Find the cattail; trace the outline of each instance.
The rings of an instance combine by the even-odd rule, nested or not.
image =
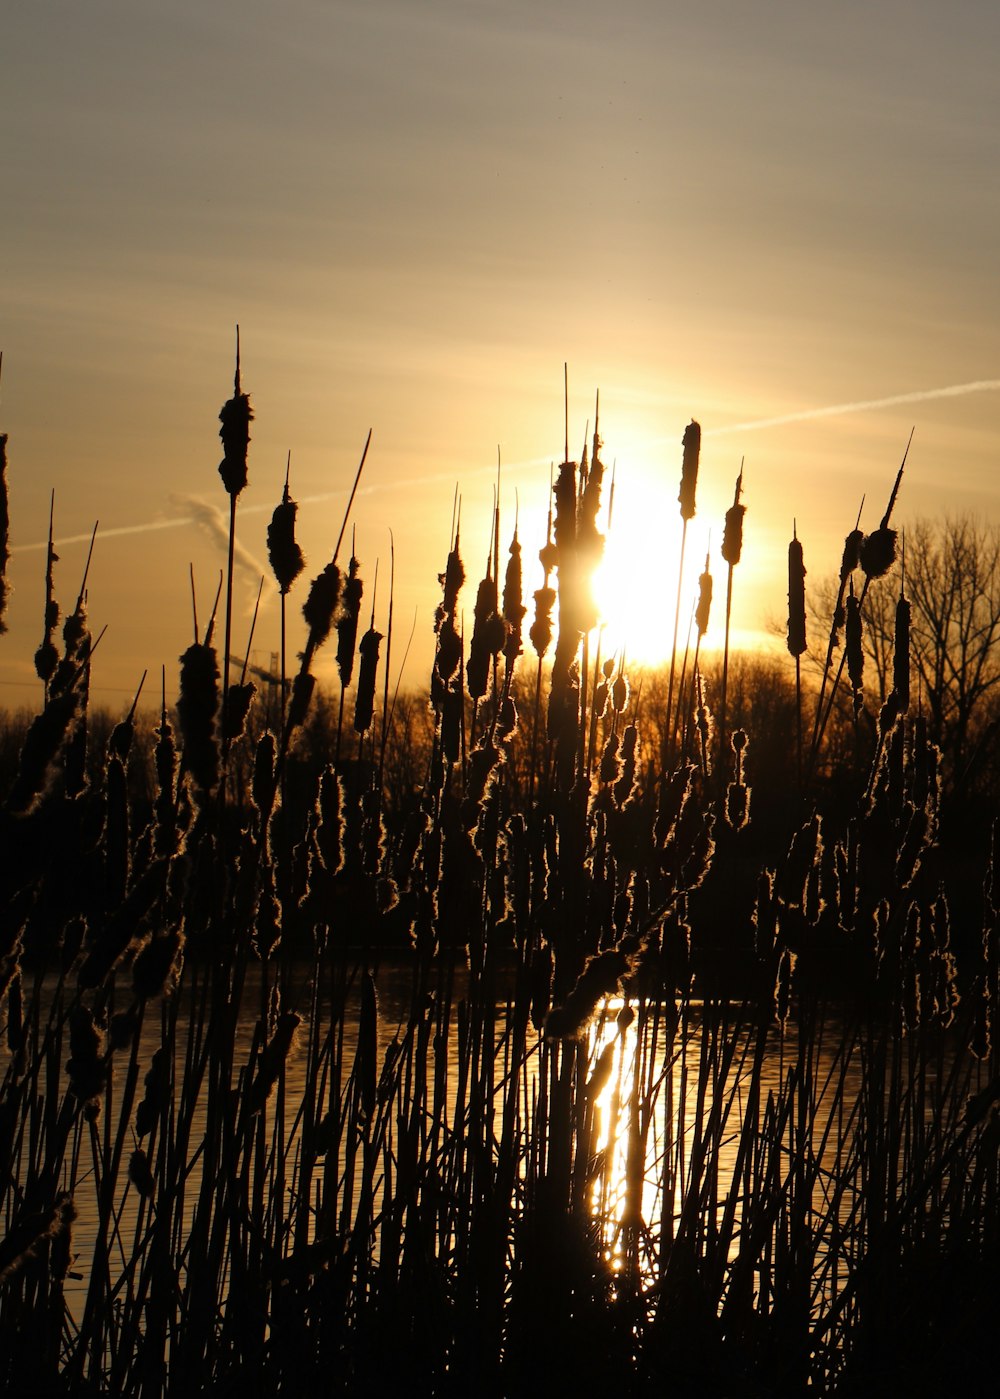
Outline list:
[[[183,741],[183,763],[203,797],[211,796],[217,786],[219,777],[219,757],[215,734],[215,718],[219,701],[219,671],[215,649],[207,644],[194,642],[181,657],[180,693],[177,703],[177,713]]]
[[[136,959],[133,969],[133,991],[139,1000],[151,999],[167,993],[173,988],[179,977],[184,936],[179,929],[175,928],[154,936],[145,946]]]
[[[855,717],[860,714],[863,704],[862,694],[864,661],[860,605],[852,589],[847,601],[846,616],[846,651],[848,672],[852,687]]]
[[[7,799],[8,808],[17,815],[31,813],[46,794],[54,777],[56,760],[66,741],[78,712],[78,696],[74,690],[52,697],[30,725],[20,753],[18,773]]]
[[[157,740],[154,755],[157,783],[157,792],[154,804],[155,825],[154,847],[156,854],[169,854],[174,850],[176,827],[175,780],[176,770],[176,754],[172,727],[168,720],[164,693],[162,702],[160,723],[156,730]]]
[[[891,569],[896,557],[897,532],[889,527],[883,526],[873,532],[865,538],[860,548],[859,563],[869,581],[882,577]]]
[[[804,567],[802,546],[793,530],[793,538],[788,547],[788,613],[787,646],[791,655],[798,657],[804,653],[807,647],[806,632],[805,589],[804,582],[806,571]]]
[[[54,491],[50,503],[50,512],[46,564],[46,598],[44,612],[44,630],[42,642],[34,656],[36,673],[47,686],[57,666],[59,657],[53,638],[59,619],[59,608],[54,596],[54,565],[59,560],[53,546]]]
[[[282,595],[286,595],[304,568],[305,561],[300,547],[295,538],[295,528],[298,506],[290,496],[287,472],[282,499],[274,511],[267,532],[267,545],[270,563]]]
[[[233,398],[225,403],[219,415],[221,424],[219,435],[223,443],[224,457],[218,469],[226,490],[234,500],[246,486],[248,478],[247,457],[250,437],[249,428],[253,415],[248,396],[241,391],[239,341],[237,332],[237,351]]]
[[[258,687],[252,682],[230,684],[225,701],[222,728],[224,739],[237,739],[244,733],[251,704]]]
[[[171,1048],[162,1044],[153,1054],[150,1067],[144,1079],[144,1097],[136,1109],[135,1128],[137,1136],[141,1139],[152,1131],[161,1115],[169,1106],[170,1094]]]
[[[736,483],[733,506],[726,512],[721,550],[722,558],[733,568],[740,562],[743,538],[743,524],[746,508],[740,501],[743,475],[742,469]]]
[[[496,637],[494,623],[498,621],[503,629],[502,619],[497,619],[497,588],[488,566],[486,575],[479,584],[474,613],[474,626],[466,668],[468,693],[473,700],[480,700],[486,693],[489,677],[489,665],[491,657],[495,652],[492,645]]]
[[[286,1011],[281,1013],[274,1031],[262,1054],[257,1075],[250,1088],[248,1105],[251,1116],[261,1111],[270,1095],[291,1050],[301,1017],[295,1013]]]
[[[543,659],[551,645],[553,634],[552,612],[556,599],[556,591],[547,585],[534,592],[535,606],[535,618],[529,630],[529,638],[539,660]]]
[[[360,664],[354,716],[354,729],[359,734],[365,734],[371,726],[374,710],[374,700],[380,644],[383,636],[371,626],[362,638],[359,646]]]
[[[509,550],[509,558],[506,570],[503,598],[503,617],[506,624],[507,632],[504,653],[508,667],[512,666],[522,651],[522,623],[526,611],[522,599],[522,577],[521,548],[515,531]]]
[[[145,1151],[141,1148],[137,1148],[131,1154],[128,1171],[129,1180],[141,1196],[148,1199],[153,1196],[155,1189],[155,1183]]]
[[[443,589],[443,599],[437,610],[435,621],[437,630],[446,618],[453,617],[457,608],[458,597],[466,576],[459,550],[459,537],[456,531],[454,547],[449,553],[444,574],[438,576]]]
[[[681,516],[684,521],[690,520],[696,513],[695,501],[700,454],[701,428],[697,421],[692,420],[685,430],[682,439],[683,452],[681,485],[678,498]]]
[[[785,947],[782,951],[779,960],[775,992],[775,1014],[780,1025],[784,1026],[788,1018],[791,1002],[791,995],[793,976],[796,958],[789,948]]]
[[[125,766],[117,754],[109,758],[106,775],[106,814],[104,836],[106,891],[107,906],[114,909],[125,896],[129,870],[129,814]]]
[[[340,612],[337,623],[338,641],[336,658],[341,684],[345,689],[352,679],[360,611],[363,594],[363,581],[359,575],[359,561],[352,553],[343,589]]]
[[[728,785],[725,812],[727,823],[735,830],[742,830],[749,822],[749,788],[744,781],[744,765],[747,736],[743,729],[738,729],[733,732],[730,741],[735,759],[734,780]]]
[[[95,1024],[92,1012],[79,1001],[72,1006],[69,1017],[70,1035],[70,1058],[65,1065],[71,1091],[83,1102],[92,1102],[100,1096],[106,1082],[106,1067],[102,1057],[103,1045],[103,1035]]]
[[[695,613],[695,621],[699,639],[704,636],[708,628],[713,592],[713,580],[709,568],[709,557],[706,553],[705,570],[699,577],[699,597]]]
[[[21,1215],[0,1243],[0,1285],[22,1269],[28,1261],[35,1257],[43,1246],[69,1230],[76,1213],[71,1194],[62,1191],[56,1197],[51,1207],[29,1215]]]
[[[843,551],[840,574],[840,582],[845,586],[850,574],[860,565],[861,549],[865,539],[864,532],[856,528],[846,537]]]
[[[315,677],[307,671],[301,670],[294,676],[289,706],[287,722],[289,730],[293,730],[303,724],[309,707],[316,683]]]
[[[623,808],[632,794],[635,782],[638,748],[638,731],[635,724],[628,724],[623,731],[621,745],[618,757],[620,772],[614,788],[615,801],[619,809]]]
[[[893,690],[901,711],[905,712],[909,705],[910,691],[910,642],[911,604],[901,595],[897,603],[895,618],[893,673]]]
[[[341,575],[337,565],[331,561],[313,581],[301,612],[309,629],[306,654],[310,659],[315,650],[325,642],[331,630],[340,596]]]
[[[578,1038],[587,1026],[599,1001],[616,990],[620,981],[633,967],[635,957],[618,948],[613,948],[596,954],[587,961],[576,983],[561,1006],[553,1007],[547,1015],[544,1026],[545,1038],[551,1040],[569,1040]]]

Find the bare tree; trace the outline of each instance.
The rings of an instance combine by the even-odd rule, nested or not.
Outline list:
[[[951,780],[982,775],[995,727],[1000,674],[1000,528],[965,516],[940,520],[922,519],[905,531],[903,555],[890,576],[871,587],[865,599],[863,640],[867,665],[865,690],[871,697],[870,710],[875,714],[893,687],[894,638],[897,603],[901,590],[911,603],[910,641],[911,711],[925,715],[930,736],[941,748]],[[836,594],[832,584],[819,590],[821,610]]]

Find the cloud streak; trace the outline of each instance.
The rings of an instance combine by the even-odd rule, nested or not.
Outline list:
[[[876,411],[899,406],[1000,391],[1000,379],[981,379],[966,383],[910,392],[879,398],[824,406],[706,429],[703,434],[706,438],[749,432],[827,418]],[[228,521],[221,511],[197,496],[173,496],[170,501],[185,512],[169,518],[98,530],[100,540],[179,528],[196,523],[214,539],[228,548]],[[382,484],[374,483],[360,489],[359,496],[370,496],[391,488],[394,493],[402,488],[455,480],[455,474],[442,472]],[[248,580],[256,585],[265,569],[237,540],[235,561]],[[340,490],[314,494],[300,498],[299,505],[346,499],[347,487]],[[533,469],[550,461],[548,456],[503,465],[505,475]],[[90,541],[92,533],[88,532],[60,537],[54,543],[60,546]],[[45,550],[48,541],[11,546],[11,554]],[[240,516],[273,511],[273,505],[249,504],[240,508]],[[496,473],[495,465],[461,473],[465,476]],[[656,445],[673,439],[661,438]]]

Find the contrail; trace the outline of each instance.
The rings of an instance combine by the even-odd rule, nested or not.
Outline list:
[[[975,393],[1000,390],[1000,379],[988,379],[927,390],[911,392],[870,400],[863,400],[800,411],[788,414],[727,425],[706,430],[703,435],[707,437],[757,430],[794,423],[939,399],[964,396]]]
[[[199,525],[212,541],[224,551],[228,549],[229,539],[229,519],[217,507],[197,496],[171,495],[170,502],[186,512],[186,519]],[[256,585],[266,570],[237,538],[234,542],[234,565],[250,584]]]
[[[706,429],[702,436],[711,437],[749,432],[796,423],[911,404],[1000,390],[1000,379],[984,379],[961,384],[821,407]],[[196,497],[174,497],[175,502],[183,503],[188,513],[175,517],[99,530],[99,540],[183,527],[197,521],[216,535],[216,524],[224,525],[228,539],[228,523],[218,510]],[[359,495],[370,496],[390,487],[395,491],[403,487],[455,480],[455,473],[441,472],[383,484],[375,483],[360,490]],[[347,488],[301,497],[299,505],[345,498]],[[504,465],[504,474],[536,468],[550,461],[550,456]],[[84,533],[60,537],[54,541],[58,546],[90,541],[90,530]],[[11,546],[10,553],[45,550],[48,540]],[[240,515],[270,512],[274,506],[260,503],[241,506]],[[253,567],[255,582],[263,571],[245,550],[246,557],[241,561],[248,572]],[[495,473],[495,465],[461,473],[465,476]],[[207,512],[219,518],[210,522]],[[660,438],[656,445],[673,439]]]

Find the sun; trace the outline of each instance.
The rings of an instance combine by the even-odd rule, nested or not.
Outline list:
[[[616,498],[611,527],[607,534],[604,556],[594,578],[594,590],[603,626],[602,647],[604,654],[625,655],[627,665],[659,666],[668,661],[673,643],[681,533],[672,519],[665,517],[659,501],[644,510],[642,493],[636,490],[630,498]],[[687,577],[682,593],[678,645],[683,650],[690,612],[697,598],[688,599]],[[690,575],[693,556],[689,539],[684,575]]]

